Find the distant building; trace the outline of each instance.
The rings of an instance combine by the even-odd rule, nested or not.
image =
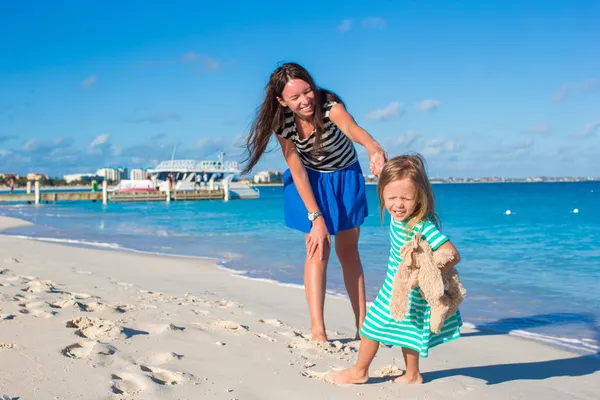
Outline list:
[[[20,179],[20,175],[13,173],[0,173],[0,179],[10,179],[11,177],[15,179]]]
[[[48,179],[48,175],[40,173],[28,173],[26,178],[27,178],[28,181],[35,181],[43,179]]]
[[[105,167],[97,170],[96,175],[103,178],[108,181],[115,182],[119,182],[123,179],[127,179],[128,172],[127,168],[121,167]]]
[[[85,182],[89,182],[97,176],[95,174],[87,173],[81,173],[77,174],[68,174],[63,176],[63,178],[67,184],[81,181]]]
[[[148,169],[132,169],[129,174],[129,179],[134,180],[144,180],[148,179]]]
[[[261,171],[254,175],[254,183],[279,183],[283,181],[283,175],[280,171],[274,170],[267,170],[265,171]]]

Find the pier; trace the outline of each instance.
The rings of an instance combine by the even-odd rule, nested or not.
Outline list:
[[[120,192],[108,192],[105,185],[102,191],[47,191],[41,192],[37,184],[35,189],[32,193],[28,188],[28,193],[0,194],[0,203],[52,204],[62,202],[82,201],[101,202],[105,204],[112,202],[136,202],[159,201],[165,202],[176,201],[222,200],[229,201],[229,192],[220,188],[165,192],[161,191],[149,192],[138,191]]]

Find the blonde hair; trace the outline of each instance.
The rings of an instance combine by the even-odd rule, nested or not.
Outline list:
[[[406,237],[409,237],[415,226],[421,221],[430,220],[441,230],[441,222],[435,211],[435,197],[429,180],[426,173],[424,158],[419,154],[414,155],[405,155],[397,156],[389,160],[384,166],[379,178],[377,190],[380,204],[380,216],[382,223],[384,218],[385,202],[383,196],[383,189],[389,184],[395,181],[407,178],[410,179],[416,188],[416,206],[412,215],[408,216],[409,221],[406,226]]]

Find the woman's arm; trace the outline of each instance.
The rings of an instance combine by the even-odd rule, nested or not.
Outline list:
[[[387,160],[387,155],[380,145],[368,132],[358,125],[352,116],[348,113],[343,105],[338,103],[331,108],[329,115],[330,120],[339,127],[341,131],[353,141],[363,146],[367,151],[369,156],[372,172],[377,176],[379,175],[383,166]]]
[[[439,247],[436,251],[441,249],[445,249],[449,250],[453,253],[454,257],[444,265],[441,269],[441,271],[442,275],[449,271],[452,267],[456,266],[460,261],[461,260],[460,255],[454,245],[448,240]]]
[[[290,140],[277,137],[282,149],[283,155],[290,170],[294,183],[305,206],[309,212],[313,212],[320,211],[316,201],[304,166],[298,154],[294,143]],[[312,227],[307,244],[307,255],[310,259],[321,246],[319,256],[322,261],[324,254],[324,245],[326,241],[330,247],[330,237],[323,216],[316,218],[312,223]],[[306,214],[305,218],[309,218]]]

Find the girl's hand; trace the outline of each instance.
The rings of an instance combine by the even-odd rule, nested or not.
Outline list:
[[[310,233],[307,236],[306,242],[307,254],[307,258],[310,259],[316,254],[321,261],[325,259],[326,251],[326,247],[324,246],[330,247],[331,241],[327,228],[322,216],[321,216],[314,220]]]
[[[376,177],[380,175],[385,163],[387,162],[388,157],[387,153],[383,150],[379,144],[375,143],[374,145],[368,147],[367,150],[369,156],[370,164],[370,168],[372,172]]]

